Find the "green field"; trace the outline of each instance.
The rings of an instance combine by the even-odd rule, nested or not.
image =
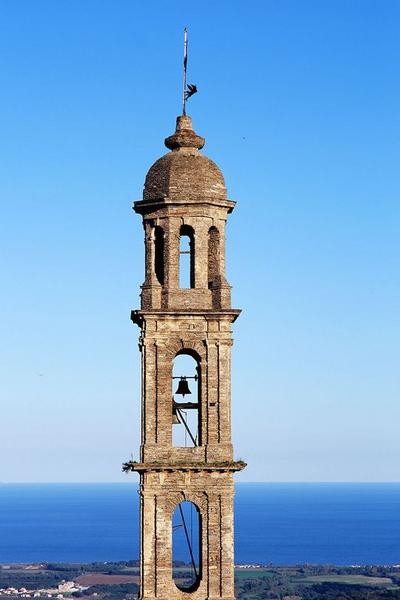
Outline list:
[[[275,574],[272,570],[258,569],[239,569],[235,568],[235,578],[240,579],[238,580],[245,579],[254,579],[262,577],[271,577]]]
[[[238,600],[254,600],[272,598],[280,600],[286,596],[291,596],[305,600],[400,600],[400,579],[398,570],[392,567],[345,567],[304,565],[296,567],[286,567],[282,566],[250,569],[235,569],[236,593]]]
[[[307,576],[300,579],[296,577],[296,583],[338,583],[350,585],[354,585],[383,586],[392,585],[393,583],[392,579],[388,577],[376,577],[361,575],[336,575],[332,574],[330,575],[325,575]]]

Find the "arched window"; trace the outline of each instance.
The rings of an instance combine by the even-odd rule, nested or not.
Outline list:
[[[201,516],[198,507],[193,503],[189,501],[183,501],[176,507],[172,517],[172,559],[173,579],[177,587],[182,590],[188,592],[194,591],[199,585],[201,578]]]
[[[158,281],[162,286],[164,283],[164,232],[161,226],[156,226],[154,232],[154,250],[155,248],[154,257],[154,265],[155,273]]]
[[[211,288],[214,280],[220,273],[220,235],[218,229],[213,226],[209,229],[208,236],[208,287]]]
[[[189,351],[182,351],[175,357],[173,365],[172,394],[172,422],[173,426],[172,435],[172,442],[174,447],[186,447],[191,448],[201,445],[201,419],[200,408],[201,374],[199,361],[197,357]]]
[[[195,288],[195,247],[194,232],[193,228],[187,225],[182,225],[180,229],[179,258],[179,288]]]

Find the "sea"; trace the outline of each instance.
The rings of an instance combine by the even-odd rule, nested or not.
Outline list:
[[[236,485],[235,506],[235,564],[273,564],[277,565],[312,564],[360,565],[372,564],[387,565],[400,564],[400,484],[272,483],[240,483]],[[95,484],[0,484],[0,563],[63,562],[100,562],[137,559],[139,555],[139,500],[137,484],[131,483]]]

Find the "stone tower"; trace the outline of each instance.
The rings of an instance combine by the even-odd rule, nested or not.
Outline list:
[[[191,597],[195,600],[215,599],[234,600],[233,521],[234,472],[242,469],[246,464],[234,461],[231,434],[231,326],[241,311],[231,309],[230,286],[225,277],[224,241],[227,216],[236,204],[227,198],[223,175],[217,166],[200,152],[206,141],[193,131],[190,116],[179,116],[175,133],[164,141],[169,152],[156,161],[147,174],[142,200],[135,202],[133,209],[143,217],[145,236],[145,277],[141,294],[141,309],[132,312],[132,319],[140,328],[142,401],[140,461],[125,463],[125,470],[139,471],[141,505],[140,598],[144,600],[167,600]],[[189,587],[183,588],[173,580],[172,514],[184,502],[194,505],[198,521],[198,563],[194,579]],[[189,356],[195,366],[189,376],[173,375],[174,359]],[[179,388],[191,396],[189,401],[178,402],[175,379],[179,379]],[[186,442],[175,441],[173,431],[180,428],[184,431]],[[193,393],[188,390],[188,378],[195,387]],[[187,281],[182,282],[182,272],[186,267]]]

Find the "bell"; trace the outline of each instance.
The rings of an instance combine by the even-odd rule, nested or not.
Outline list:
[[[180,378],[177,389],[175,393],[175,394],[182,395],[183,397],[188,394],[191,394],[186,377],[184,377],[184,376]]]

